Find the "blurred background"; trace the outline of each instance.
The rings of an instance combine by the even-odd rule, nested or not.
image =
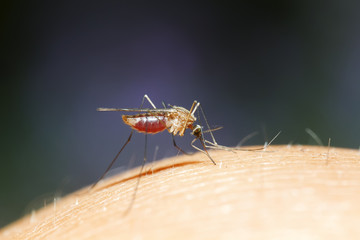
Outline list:
[[[225,127],[214,133],[219,144],[234,146],[248,134],[257,131],[258,135],[250,140],[248,144],[262,144],[281,130],[281,134],[274,144],[317,144],[304,129],[309,128],[316,133],[324,144],[331,138],[331,145],[358,149],[360,144],[360,107],[360,46],[359,7],[351,1],[239,1],[236,5],[203,3],[160,3],[132,1],[7,1],[1,9],[1,76],[0,213],[0,228],[36,208],[46,204],[56,195],[61,195],[93,183],[101,175],[130,133],[130,129],[122,121],[120,112],[96,112],[96,107],[138,108],[145,92],[159,108],[162,101],[189,109],[194,99],[201,102],[211,127],[221,126]],[[176,155],[177,151],[173,148],[170,135],[166,132],[148,137],[148,159],[153,160]],[[143,159],[144,135],[137,132],[115,165],[126,171],[129,166],[129,159],[137,160],[131,165],[139,165]],[[187,132],[184,138],[177,137],[178,145],[191,152],[190,143],[192,136]]]

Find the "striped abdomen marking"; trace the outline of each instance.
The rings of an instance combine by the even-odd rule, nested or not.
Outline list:
[[[140,132],[154,134],[163,131],[167,128],[166,125],[167,119],[165,116],[161,115],[140,114],[139,114],[137,115],[124,115],[122,116],[123,120],[126,124],[130,126],[134,129]]]

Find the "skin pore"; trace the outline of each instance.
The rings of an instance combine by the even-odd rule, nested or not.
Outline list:
[[[123,174],[117,175],[102,181],[92,190],[87,187],[65,197],[53,204],[32,213],[0,230],[0,239],[190,239],[356,239],[360,237],[360,229],[358,225],[360,218],[360,154],[358,150],[312,146],[299,146],[270,146],[264,151],[209,151],[217,166],[210,162],[206,155],[199,153],[189,156],[183,155],[159,161],[151,165],[145,166],[133,205],[126,215],[125,212],[131,203],[135,185],[139,175],[139,168],[132,169]]]

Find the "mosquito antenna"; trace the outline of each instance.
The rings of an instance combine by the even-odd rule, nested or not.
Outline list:
[[[133,130],[131,130],[131,132],[127,140],[120,150],[116,155],[109,165],[105,171],[101,176],[90,188],[90,190],[94,188],[98,183],[98,182],[102,180],[112,167],[125,147],[130,141],[133,134]]]

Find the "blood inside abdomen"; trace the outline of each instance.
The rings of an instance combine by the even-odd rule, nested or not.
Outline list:
[[[137,115],[133,116],[129,115],[123,115],[123,121],[134,129],[140,132],[146,133],[150,133],[154,134],[165,130],[166,128],[166,119],[165,117],[160,115],[160,116]]]

